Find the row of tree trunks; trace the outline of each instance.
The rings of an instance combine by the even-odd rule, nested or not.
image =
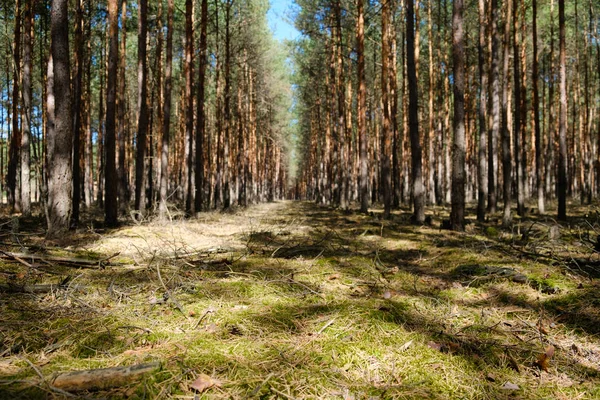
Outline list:
[[[475,25],[480,29],[474,42],[469,43],[469,34],[463,38],[467,56],[477,46],[477,64],[464,60],[464,144],[452,133],[457,123],[449,120],[452,105],[457,106],[457,97],[450,94],[450,84],[457,91],[456,75],[448,70],[449,40],[448,7],[456,5],[445,0],[424,2],[405,1],[402,8],[394,1],[366,5],[358,0],[347,6],[350,12],[342,16],[343,31],[340,39],[337,0],[330,0],[315,15],[303,14],[303,18],[316,20],[306,32],[307,42],[320,49],[306,65],[307,76],[319,70],[320,76],[307,79],[314,89],[305,104],[313,104],[306,125],[307,139],[303,141],[305,158],[301,166],[302,174],[296,186],[301,193],[322,203],[345,207],[351,199],[357,201],[364,213],[372,202],[381,202],[386,217],[401,203],[412,201],[416,218],[419,196],[413,175],[424,174],[427,203],[450,203],[450,173],[459,167],[450,165],[464,145],[464,201],[478,200],[477,217],[481,222],[496,211],[498,202],[502,202],[502,223],[507,226],[512,223],[513,204],[521,217],[527,213],[526,202],[536,196],[539,212],[545,213],[545,199],[555,197],[565,185],[568,195],[579,194],[583,204],[599,189],[590,189],[599,180],[596,139],[590,133],[595,125],[593,107],[588,106],[597,83],[590,72],[595,49],[586,42],[595,25],[580,26],[580,0],[567,9],[574,18],[575,29],[566,31],[567,41],[572,34],[574,55],[567,65],[566,79],[572,79],[572,95],[564,104],[557,101],[554,75],[559,76],[558,62],[562,63],[554,50],[554,1],[544,4],[545,20],[538,19],[538,2],[479,0],[478,9],[466,8],[467,31]],[[357,111],[355,138],[341,133],[342,120],[336,95],[351,93],[353,87],[341,89],[337,82],[348,82],[350,76],[357,90],[356,102],[346,100],[346,117]],[[355,47],[349,52],[356,63],[342,69],[343,75],[339,75],[337,45],[355,37]],[[364,37],[364,13],[382,17],[371,19],[370,41]],[[413,121],[426,123],[427,135],[416,134],[417,140],[411,140],[410,132],[418,132]],[[402,91],[394,93],[395,67],[401,68]],[[427,69],[419,68],[419,50],[428,52]],[[357,179],[347,179],[339,169],[342,161]],[[424,146],[425,158],[415,155],[409,144]],[[540,47],[538,32],[541,20],[543,25],[546,46]],[[590,2],[585,1],[588,21],[596,20]],[[393,42],[398,38],[400,62],[394,60]],[[427,10],[427,25],[419,22],[419,10]],[[365,56],[372,60],[373,69],[364,72]],[[394,100],[404,101],[398,113],[392,111]],[[568,108],[564,128],[558,112]],[[361,91],[364,80],[368,89],[364,106]],[[420,97],[417,85],[425,85],[428,95]],[[420,29],[427,29],[427,43],[419,38]],[[563,151],[559,127],[567,132]],[[411,119],[411,104],[416,104],[417,117]],[[364,176],[360,168],[364,161],[369,167]],[[413,89],[417,92],[416,101],[410,101]],[[560,171],[566,171],[564,182],[560,182]],[[557,31],[565,23],[558,18]],[[392,121],[396,116],[401,117],[400,124]],[[413,61],[416,79],[411,78]],[[425,98],[425,108],[417,104]],[[318,20],[331,22],[320,26]],[[566,161],[562,166],[561,151]],[[365,41],[372,51],[365,50]]]

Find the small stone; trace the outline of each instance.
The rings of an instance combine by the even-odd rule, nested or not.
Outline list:
[[[501,389],[506,390],[518,390],[520,389],[519,386],[509,381],[507,381],[501,388]]]

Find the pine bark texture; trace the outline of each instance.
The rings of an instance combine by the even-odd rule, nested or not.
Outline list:
[[[485,221],[486,204],[488,193],[488,165],[487,142],[488,138],[487,133],[487,126],[486,122],[487,118],[488,80],[488,68],[485,63],[487,43],[486,28],[488,20],[486,13],[486,0],[478,0],[479,12],[479,25],[478,61],[480,92],[478,109],[479,131],[478,158],[478,195],[477,220],[481,222]]]
[[[160,198],[159,205],[159,214],[161,218],[165,217],[168,211],[167,198],[169,175],[169,150],[170,134],[171,112],[172,72],[173,34],[174,22],[174,0],[168,0],[167,19],[166,54],[164,88],[163,119],[161,134],[160,167],[161,171],[160,176],[159,194]]]
[[[500,54],[499,49],[500,43],[498,21],[499,19],[498,0],[491,0],[490,5],[490,19],[491,25],[490,29],[491,43],[491,51],[490,60],[491,64],[490,71],[490,96],[488,100],[489,117],[490,119],[488,139],[488,204],[487,208],[488,212],[492,214],[496,212],[497,201],[498,165],[498,140],[500,129],[500,79],[499,72]]]
[[[52,134],[48,136],[47,150],[48,158],[48,195],[47,212],[48,226],[47,237],[56,238],[68,231],[72,207],[72,171],[71,166],[72,134],[70,71],[68,0],[53,0],[51,11],[51,35],[52,39],[51,48],[53,63],[53,90],[55,109],[54,128]]]
[[[12,102],[12,130],[8,157],[7,180],[7,199],[10,206],[14,212],[20,212],[20,192],[17,179],[19,162],[20,160],[21,130],[19,124],[20,82],[21,46],[21,0],[16,0],[15,5],[14,49],[13,54],[13,79]]]
[[[32,74],[32,58],[33,36],[33,4],[34,0],[26,1],[24,12],[24,29],[22,91],[23,104],[22,133],[20,147],[20,187],[21,211],[24,216],[31,215],[31,196],[30,173],[30,141],[31,129],[32,107],[32,88],[31,84]]]
[[[118,55],[118,9],[117,0],[108,0],[108,16],[109,20],[108,33],[108,69],[107,73],[105,131],[105,152],[106,156],[105,165],[105,222],[107,226],[113,227],[118,224],[117,176],[116,165],[116,125],[115,121],[116,113],[116,86]]]
[[[385,219],[389,219],[391,214],[392,198],[391,159],[391,149],[392,129],[389,102],[390,104],[389,93],[389,71],[390,17],[390,1],[385,1],[382,6],[382,20],[381,69],[381,79],[382,101],[383,113],[381,139],[381,177],[384,211],[383,215]]]
[[[200,32],[199,59],[197,108],[195,162],[195,211],[200,213],[204,208],[204,186],[205,182],[204,161],[204,141],[206,125],[205,88],[207,59],[207,37],[208,15],[208,0],[202,0],[201,9]]]
[[[409,101],[409,106],[408,121],[410,133],[412,193],[413,199],[413,221],[418,224],[422,224],[425,219],[424,207],[425,203],[425,198],[422,174],[422,151],[421,140],[419,130],[418,107],[418,85],[415,61],[415,34],[414,11],[414,0],[406,0],[406,14],[407,66]]]
[[[511,134],[509,126],[509,114],[511,111],[509,105],[509,68],[510,38],[512,15],[512,7],[513,1],[505,1],[506,9],[504,25],[504,36],[503,47],[504,51],[503,62],[503,76],[502,99],[502,133],[501,137],[502,147],[502,162],[503,184],[503,213],[502,222],[503,226],[509,226],[512,221],[511,209],[512,197],[512,164],[511,141]]]
[[[148,125],[148,111],[147,94],[148,90],[147,85],[148,78],[147,61],[147,12],[148,7],[147,0],[140,0],[138,7],[138,93],[138,116],[136,148],[135,187],[135,209],[141,214],[145,207],[145,172]]]
[[[366,125],[366,96],[365,67],[364,24],[364,0],[357,0],[357,9],[358,13],[357,22],[357,77],[358,81],[357,116],[357,122],[359,142],[359,181],[359,187],[360,209],[361,213],[367,213],[369,205],[368,180],[368,139]]]
[[[564,0],[558,0],[559,16],[559,89],[560,95],[559,122],[559,152],[558,175],[557,187],[558,199],[558,219],[564,221],[567,217],[566,208],[567,184],[567,101],[566,78],[566,48],[565,11],[565,4]]]
[[[453,59],[454,83],[454,115],[453,119],[454,125],[453,159],[452,178],[452,207],[450,221],[452,229],[458,231],[464,230],[465,194],[465,154],[466,150],[465,133],[465,104],[464,88],[465,84],[464,61],[465,56],[463,18],[463,11],[464,7],[463,0],[453,0],[453,21],[452,25],[453,37],[453,45],[452,49]]]

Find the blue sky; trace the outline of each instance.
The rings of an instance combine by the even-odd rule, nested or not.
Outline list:
[[[296,39],[300,34],[295,28],[291,22],[291,7],[293,3],[293,0],[270,0],[270,9],[267,15],[269,25],[274,34],[275,38],[281,41],[285,39]]]

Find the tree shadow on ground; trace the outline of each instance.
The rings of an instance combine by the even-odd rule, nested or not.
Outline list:
[[[352,352],[354,346],[360,343],[363,332],[361,326],[377,326],[382,322],[396,324],[408,334],[418,334],[420,344],[426,342],[431,351],[439,351],[449,358],[458,357],[471,366],[472,370],[489,371],[517,368],[528,370],[539,376],[542,372],[536,364],[537,357],[543,350],[543,343],[535,342],[517,344],[506,339],[507,333],[492,325],[474,325],[467,329],[458,330],[452,327],[452,322],[442,316],[438,319],[421,312],[408,301],[399,299],[374,301],[367,298],[354,298],[343,302],[321,303],[302,307],[294,306],[278,308],[271,313],[253,316],[262,325],[271,330],[283,330],[297,336],[318,341],[321,331],[317,328],[327,326],[328,321],[343,320],[340,324],[345,325],[345,329],[334,334],[341,345],[336,346],[336,353]],[[600,379],[600,369],[574,361],[572,351],[568,349],[562,349],[562,353],[554,362],[563,367],[569,366],[572,375],[585,379]],[[403,391],[411,386],[381,389],[373,393],[378,395],[401,396]],[[490,384],[486,386],[486,395],[496,398],[503,397],[501,390]],[[286,353],[285,360],[291,359],[305,360],[311,355],[305,355],[303,351],[295,347],[292,358]],[[367,380],[355,383],[357,387],[375,389],[372,383]],[[600,357],[600,354],[589,354],[589,357]],[[436,398],[435,393],[429,392],[430,398]],[[278,367],[274,366],[276,372]]]
[[[592,284],[581,289],[545,296],[535,301],[519,293],[530,288],[528,282],[513,282],[513,277],[490,272],[489,267],[519,262],[518,251],[510,252],[507,240],[500,237],[454,233],[409,225],[409,212],[401,212],[391,223],[375,217],[320,208],[301,202],[293,208],[290,218],[300,218],[308,228],[295,233],[292,225],[277,229],[252,231],[243,237],[249,251],[233,255],[195,255],[177,259],[155,260],[146,266],[87,271],[86,278],[93,290],[109,294],[113,303],[131,301],[132,306],[162,312],[170,306],[147,304],[148,296],[158,300],[169,291],[186,306],[195,302],[245,304],[260,303],[262,293],[281,295],[281,301],[241,315],[252,328],[235,330],[223,327],[219,339],[246,338],[252,341],[264,331],[276,337],[288,332],[293,337],[283,348],[270,344],[271,358],[266,361],[258,354],[243,359],[232,354],[215,354],[215,370],[241,369],[260,364],[270,372],[301,369],[306,360],[314,361],[312,374],[325,373],[317,367],[328,364],[323,357],[333,357],[324,342],[332,337],[343,351],[352,352],[369,327],[385,330],[399,329],[406,334],[416,334],[421,345],[432,341],[430,348],[449,358],[460,358],[473,371],[511,368],[511,357],[528,370],[538,372],[533,364],[545,344],[552,342],[552,337],[538,334],[533,340],[515,340],[509,322],[516,329],[527,329],[533,338],[535,330],[523,322],[500,321],[498,325],[486,321],[458,327],[452,314],[430,313],[422,307],[432,303],[450,311],[454,307],[470,307],[469,311],[496,308],[502,312],[518,307],[544,315],[578,333],[597,336],[600,332],[598,287]],[[81,358],[123,350],[130,344],[115,331],[116,317],[94,305],[88,308],[74,292],[56,292],[46,305],[43,297],[16,293],[0,298],[2,356],[57,352],[68,341],[82,342],[69,348],[71,356]],[[391,398],[406,397],[411,386],[378,388],[365,376],[351,381],[336,360],[326,372],[334,379],[374,395]],[[600,356],[594,350],[561,348],[556,360],[560,368],[571,368],[575,377],[598,379],[599,371],[577,360],[575,351],[584,351],[588,360]],[[455,287],[485,291],[489,296],[477,300],[452,297],[448,292]],[[493,398],[505,396],[488,384],[482,393]],[[490,252],[480,265],[466,260],[484,251]],[[75,274],[75,270],[60,266],[54,271],[59,277]],[[17,378],[27,375],[22,371],[10,374],[0,371],[0,378]],[[311,268],[321,261],[320,277],[310,276]],[[423,397],[435,397],[437,393],[424,389]],[[293,340],[306,340],[306,346],[298,346]],[[135,341],[148,334],[142,332],[133,336]],[[0,397],[11,392],[0,386]],[[397,281],[414,277],[415,283]],[[506,285],[514,283],[514,291],[506,290]],[[540,261],[533,256],[524,255],[527,260]],[[484,268],[486,274],[477,273],[478,268]],[[176,314],[181,321],[189,316]],[[257,385],[247,387],[251,393]],[[475,228],[484,230],[487,225]]]

